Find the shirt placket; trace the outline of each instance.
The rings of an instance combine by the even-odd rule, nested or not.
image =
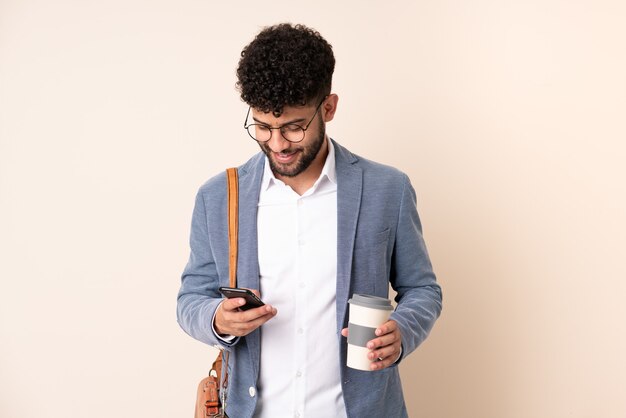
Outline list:
[[[307,341],[307,330],[305,321],[308,316],[306,311],[307,307],[305,289],[305,284],[303,281],[303,273],[301,269],[303,259],[306,255],[307,236],[303,236],[303,231],[308,230],[302,225],[307,220],[304,212],[305,200],[303,196],[295,200],[295,206],[297,229],[296,237],[297,253],[295,269],[296,273],[295,300],[295,342],[294,364],[295,366],[293,373],[294,389],[294,418],[300,418],[304,416],[305,398],[305,393],[306,389],[304,376],[306,363]]]

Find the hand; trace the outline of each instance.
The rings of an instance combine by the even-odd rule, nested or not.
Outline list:
[[[372,362],[370,366],[370,370],[381,370],[395,363],[399,358],[401,351],[401,334],[395,320],[390,320],[378,327],[375,331],[377,338],[371,340],[367,343],[367,347],[370,351],[367,356]],[[343,328],[342,333],[343,337],[348,337],[348,328]]]
[[[277,310],[270,305],[266,305],[241,312],[238,308],[246,303],[243,298],[226,298],[218,307],[215,316],[214,328],[221,335],[231,335],[239,337],[247,335],[259,327],[272,318],[277,314]],[[258,291],[250,289],[258,296]]]

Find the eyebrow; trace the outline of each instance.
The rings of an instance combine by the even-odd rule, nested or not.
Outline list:
[[[307,120],[304,118],[297,118],[299,119],[295,119],[282,124],[281,126],[284,126],[290,124],[298,124],[303,122]],[[267,126],[271,126],[271,125],[265,122],[259,120],[253,116],[252,115],[252,119],[256,122]]]

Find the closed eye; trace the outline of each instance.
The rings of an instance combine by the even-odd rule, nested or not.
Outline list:
[[[295,132],[303,129],[299,125],[293,124],[288,124],[283,126],[282,125],[281,130],[284,132]]]

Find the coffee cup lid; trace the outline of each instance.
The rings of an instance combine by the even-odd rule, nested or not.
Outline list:
[[[358,294],[353,294],[353,297],[347,302],[357,305],[375,309],[389,310],[393,310],[390,300],[380,297],[368,295]]]

